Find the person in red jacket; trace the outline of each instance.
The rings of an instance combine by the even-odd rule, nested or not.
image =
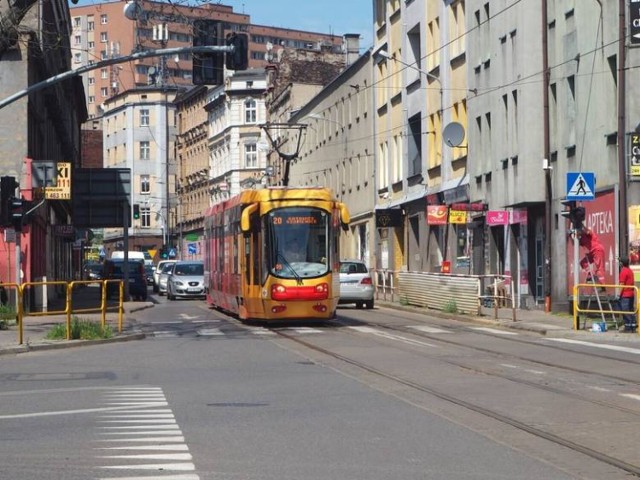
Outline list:
[[[629,313],[623,313],[624,327],[621,327],[621,331],[634,333],[637,328],[637,316],[635,312],[634,299],[635,301],[635,288],[629,288],[635,285],[634,275],[633,271],[629,268],[629,258],[621,258],[620,261],[619,284],[627,286],[627,288],[622,288],[619,299],[620,311]]]
[[[595,232],[584,225],[578,232],[580,246],[586,248],[587,252],[580,264],[584,267],[591,263],[591,268],[587,276],[588,282],[592,276],[594,283],[602,283],[605,274],[604,267],[604,259],[605,257],[604,248]]]

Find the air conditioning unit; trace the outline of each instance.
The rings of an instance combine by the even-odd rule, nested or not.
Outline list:
[[[112,88],[118,88],[118,82],[112,82]]]

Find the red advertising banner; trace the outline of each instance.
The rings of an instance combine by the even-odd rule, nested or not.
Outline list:
[[[618,264],[617,260],[618,254],[616,234],[618,220],[615,216],[615,208],[616,200],[614,190],[596,194],[595,200],[582,203],[586,210],[585,225],[597,234],[600,242],[604,247],[605,259],[604,266],[605,272],[604,284],[615,284],[618,272]],[[567,273],[567,295],[572,295],[573,291],[574,269],[574,237],[567,235],[567,242],[566,269]],[[579,283],[585,283],[587,272],[578,265]],[[580,247],[578,262],[586,255],[586,249]],[[569,221],[564,220],[560,223],[567,231],[570,227]]]
[[[427,205],[427,225],[446,225],[447,221],[448,207],[445,205]]]
[[[490,226],[503,225],[507,225],[509,218],[508,211],[504,210],[490,210],[486,212],[486,224]]]

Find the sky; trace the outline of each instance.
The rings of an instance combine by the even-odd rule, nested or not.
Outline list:
[[[372,44],[373,21],[372,16],[372,0],[222,0],[221,3],[232,6],[235,12],[249,14],[253,24],[280,27],[341,35],[348,33],[359,33],[361,37],[360,43],[361,49],[368,49]]]

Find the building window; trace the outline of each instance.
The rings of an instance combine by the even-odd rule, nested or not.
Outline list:
[[[151,211],[150,207],[146,206],[141,206],[140,209],[140,215],[141,227],[145,227],[147,228],[151,226]]]
[[[141,109],[140,112],[140,125],[143,126],[148,126],[150,117],[149,114],[149,109]]]
[[[149,141],[141,141],[140,144],[140,150],[139,154],[140,160],[149,160],[150,158],[150,145]]]
[[[245,102],[245,123],[256,123],[257,119],[257,107],[255,99],[247,99]]]
[[[103,79],[107,79],[108,77],[108,70],[106,68],[102,68],[101,71],[101,78]]]
[[[140,192],[144,194],[149,194],[150,192],[150,176],[148,175],[141,175],[140,180]]]
[[[109,97],[108,96],[108,89],[106,87],[102,87],[104,88],[101,88],[101,94],[103,98]]]
[[[249,144],[245,144],[245,168],[257,168],[257,146],[254,142]]]
[[[93,77],[89,77],[88,80],[88,84],[90,85],[94,85],[95,83],[95,78]]]
[[[74,27],[79,28],[81,25],[81,17],[74,17],[73,19]]]
[[[104,25],[108,23],[108,18],[107,14],[101,14],[100,19],[101,24]]]
[[[80,45],[82,42],[82,37],[79,35],[75,35],[74,38],[74,44],[76,45]]]
[[[74,56],[74,62],[76,63],[80,63],[82,59],[81,57],[81,53],[75,53]]]
[[[87,30],[89,31],[93,31],[95,28],[95,22],[91,20],[92,21],[88,21],[87,26]]]
[[[91,104],[95,103],[95,96],[89,96],[88,99],[88,103]]]
[[[107,32],[101,32],[100,35],[100,40],[103,44],[104,43],[108,41],[108,36]]]
[[[88,44],[88,48],[90,49],[94,49],[95,47],[95,42],[93,41],[89,41]]]

